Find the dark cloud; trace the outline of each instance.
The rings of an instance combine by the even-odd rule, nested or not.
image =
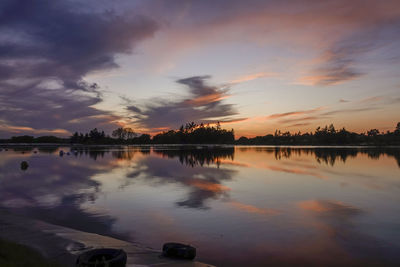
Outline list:
[[[399,52],[392,48],[393,44],[400,45],[400,29],[400,19],[398,16],[396,19],[383,17],[375,21],[370,21],[366,18],[357,22],[364,25],[352,34],[344,37],[330,46],[324,53],[322,57],[324,62],[314,70],[315,77],[310,77],[314,84],[321,85],[331,85],[358,78],[366,73],[368,69],[360,65],[361,59],[368,57],[370,52],[376,51],[385,47],[390,51],[390,56],[382,59],[389,60]],[[380,58],[375,58],[372,60],[383,60]]]
[[[316,120],[323,118],[324,117],[318,116],[310,116],[306,117],[290,119],[287,119],[279,121],[281,123],[287,123],[300,122]]]
[[[186,86],[189,90],[191,97],[182,100],[176,101],[160,100],[155,103],[150,103],[142,109],[132,105],[126,107],[128,110],[136,114],[137,122],[142,126],[152,129],[165,127],[166,128],[176,128],[185,123],[191,121],[207,123],[214,123],[218,121],[222,122],[234,120],[231,116],[237,115],[237,112],[232,104],[224,104],[223,99],[228,97],[228,88],[221,88],[217,86],[206,85],[205,80],[210,78],[210,76],[195,76],[190,78],[180,79],[175,82]]]
[[[67,1],[43,1],[32,3],[24,1],[3,1],[0,5],[0,104],[2,111],[0,115],[1,128],[6,132],[9,126],[33,128],[33,132],[40,129],[54,130],[58,128],[69,130],[74,130],[102,125],[104,123],[112,124],[112,114],[97,109],[92,106],[102,101],[100,87],[95,84],[88,84],[83,81],[84,76],[93,71],[104,70],[117,67],[115,56],[119,53],[130,53],[132,48],[139,41],[152,35],[157,27],[153,21],[145,17],[132,13],[129,17],[120,15],[111,11],[101,11],[97,5],[97,11],[81,9]]]
[[[295,116],[304,115],[316,113],[323,109],[323,107],[320,107],[316,108],[308,110],[301,110],[293,111],[289,112],[272,114],[273,115],[271,115],[267,117],[271,119],[275,119],[279,118]]]
[[[344,49],[340,49],[337,51],[331,50],[326,52],[326,62],[321,66],[315,70],[315,77],[309,77],[311,82],[317,85],[331,85],[350,80],[357,78],[363,75],[363,73],[357,70],[354,66],[354,59],[352,59],[350,55],[355,56]]]
[[[290,125],[287,127],[298,127],[307,126],[311,124],[312,123],[297,123],[295,124]]]
[[[355,113],[369,111],[381,109],[378,107],[371,106],[373,107],[352,108],[354,109],[344,109],[329,111],[321,114],[321,115],[326,116],[338,114],[345,113]]]
[[[382,107],[375,105],[370,105],[377,101],[381,101],[384,99],[381,97],[371,97],[362,100],[358,102],[359,107],[355,107],[351,108],[322,111],[326,109],[322,107],[313,109],[296,111],[282,113],[272,114],[266,118],[273,119],[281,119],[277,122],[285,124],[292,124],[288,127],[302,126],[306,126],[317,120],[326,119],[332,118],[333,115],[340,114],[346,114],[364,112],[381,109]],[[371,104],[368,106],[364,105],[366,104]]]

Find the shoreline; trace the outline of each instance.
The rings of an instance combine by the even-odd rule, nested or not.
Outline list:
[[[31,248],[40,253],[44,258],[55,262],[65,266],[75,266],[76,260],[79,254],[85,251],[95,248],[103,248],[107,247],[112,248],[123,249],[128,255],[127,267],[132,266],[180,266],[184,267],[195,266],[200,267],[213,266],[195,261],[174,260],[169,258],[161,257],[161,250],[152,249],[133,243],[102,235],[80,231],[65,227],[51,224],[45,222],[24,217],[12,214],[6,210],[0,209],[0,239]]]
[[[279,147],[283,147],[306,148],[400,148],[400,145],[295,145],[291,144],[285,145],[254,145],[232,144],[75,144],[53,143],[0,143],[0,149],[4,147],[35,147],[33,146],[42,147],[102,147],[106,147],[108,148],[113,147],[117,148],[122,147],[272,147],[270,148]]]

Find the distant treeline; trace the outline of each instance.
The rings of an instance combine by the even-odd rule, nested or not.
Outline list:
[[[381,132],[376,129],[372,129],[364,133],[357,133],[348,131],[344,128],[337,130],[332,124],[323,128],[319,127],[316,129],[314,133],[303,133],[299,132],[293,134],[289,132],[282,132],[278,130],[274,134],[270,134],[263,136],[259,136],[252,138],[240,137],[236,142],[236,144],[247,145],[400,145],[400,121],[394,131]]]
[[[192,122],[181,126],[178,130],[170,130],[157,134],[152,137],[148,134],[140,134],[136,133],[130,128],[119,128],[113,131],[111,136],[105,134],[104,131],[100,131],[96,128],[87,133],[80,133],[76,132],[69,138],[61,138],[53,136],[47,136],[35,137],[26,135],[20,136],[14,136],[9,139],[1,139],[0,143],[51,143],[74,144],[177,144],[227,144],[250,145],[400,145],[400,121],[396,126],[394,131],[381,132],[376,129],[372,129],[364,133],[357,133],[348,131],[344,128],[337,130],[333,125],[322,127],[318,127],[314,132],[306,133],[296,132],[298,133],[283,132],[276,130],[274,134],[268,134],[264,136],[258,136],[253,138],[241,137],[235,141],[234,130],[228,130],[222,129],[219,123],[215,126],[200,124],[196,124]]]

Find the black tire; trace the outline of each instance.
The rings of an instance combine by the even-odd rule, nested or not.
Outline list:
[[[95,249],[87,251],[81,254],[77,259],[76,266],[81,267],[125,267],[127,260],[127,255],[124,251],[120,249],[103,248],[101,249]]]
[[[180,243],[165,243],[163,246],[163,254],[165,257],[178,258],[182,259],[193,260],[196,256],[196,248],[193,247],[189,245],[185,245]]]

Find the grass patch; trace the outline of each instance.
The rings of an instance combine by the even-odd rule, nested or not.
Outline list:
[[[61,265],[57,264],[46,259],[38,252],[28,247],[0,239],[0,267],[23,267],[27,266],[32,267],[61,267]]]

